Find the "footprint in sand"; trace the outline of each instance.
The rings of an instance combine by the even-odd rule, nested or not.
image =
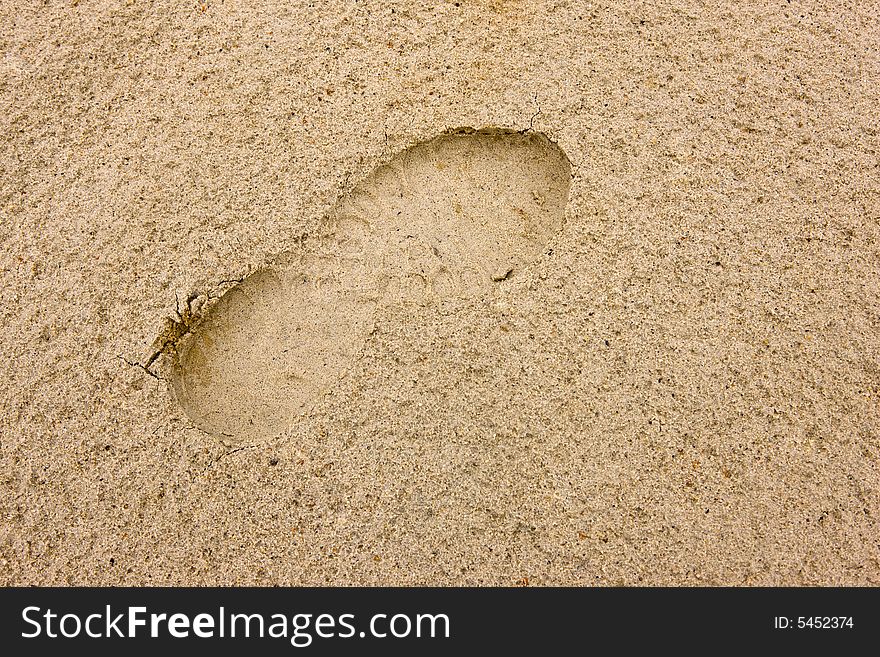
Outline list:
[[[175,395],[191,419],[202,429],[229,442],[263,437],[282,430],[295,414],[307,409],[355,360],[370,331],[376,308],[391,304],[422,303],[479,296],[537,257],[562,225],[571,178],[570,163],[562,150],[540,133],[469,129],[449,132],[405,150],[367,176],[328,216],[317,235],[310,236],[301,252],[287,254],[227,292],[174,348],[172,378]]]

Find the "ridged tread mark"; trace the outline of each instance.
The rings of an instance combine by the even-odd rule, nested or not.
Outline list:
[[[230,442],[259,438],[282,430],[296,413],[306,411],[353,363],[372,327],[375,309],[388,304],[429,303],[447,298],[477,298],[538,256],[562,225],[571,174],[569,161],[560,149],[540,133],[466,129],[447,133],[409,148],[375,170],[342,200],[298,253],[282,254],[272,266],[255,273],[225,294],[190,333],[177,342],[172,380],[177,398],[197,426]]]

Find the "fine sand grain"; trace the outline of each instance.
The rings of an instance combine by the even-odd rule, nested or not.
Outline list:
[[[880,585],[880,7],[876,2],[600,2],[505,0],[434,2],[89,1],[21,3],[0,0],[0,205],[3,410],[0,429],[0,584],[501,584]]]

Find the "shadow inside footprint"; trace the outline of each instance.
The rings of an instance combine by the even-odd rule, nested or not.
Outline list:
[[[337,205],[302,251],[285,255],[227,292],[176,346],[172,375],[173,389],[184,410],[200,428],[230,443],[263,437],[282,430],[293,415],[306,409],[354,362],[369,333],[376,308],[390,304],[417,303],[480,296],[538,256],[562,225],[571,179],[570,163],[561,149],[540,133],[464,129],[444,134],[403,151],[371,173]]]

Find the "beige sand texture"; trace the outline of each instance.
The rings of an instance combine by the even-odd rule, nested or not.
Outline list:
[[[525,0],[245,2],[12,1],[0,0],[0,230],[2,266],[0,584],[51,584],[880,585],[880,34],[877,2],[533,2]]]

